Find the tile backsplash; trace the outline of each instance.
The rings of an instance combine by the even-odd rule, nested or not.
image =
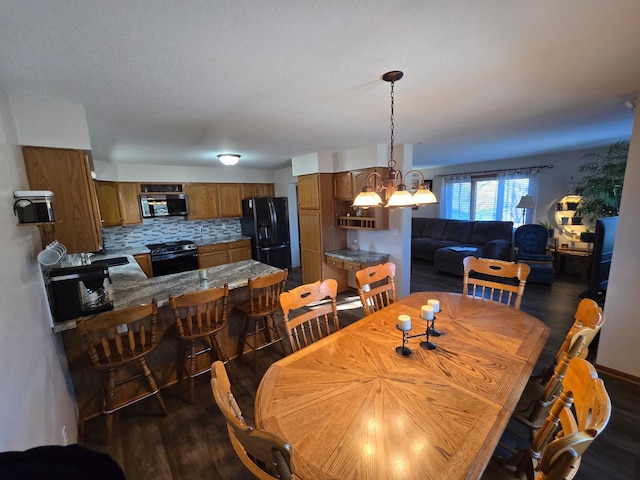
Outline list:
[[[142,225],[135,225],[103,228],[103,241],[105,250],[136,247],[152,243],[181,240],[197,240],[203,238],[232,236],[241,234],[240,218],[206,220],[198,221],[186,220],[182,217],[165,217],[161,218],[144,219]]]

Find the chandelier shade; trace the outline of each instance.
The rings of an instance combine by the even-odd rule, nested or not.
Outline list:
[[[413,194],[407,190],[402,173],[395,169],[396,163],[394,156],[394,83],[403,77],[403,71],[391,71],[383,74],[382,79],[391,84],[391,116],[390,156],[388,162],[388,172],[386,180],[378,172],[373,172],[367,176],[363,190],[355,197],[352,208],[367,208],[384,206],[390,208],[414,207],[438,202],[436,198],[427,185],[421,172],[417,170],[410,170],[404,177],[405,181],[409,174],[417,174],[421,179]],[[375,177],[381,178],[377,186],[372,185]],[[381,198],[380,193],[385,190],[386,201]]]

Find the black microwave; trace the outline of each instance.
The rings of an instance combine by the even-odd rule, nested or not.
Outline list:
[[[154,193],[152,194],[140,194],[140,200],[143,218],[148,218],[164,216],[185,216],[189,214],[187,198],[186,193],[162,194]]]

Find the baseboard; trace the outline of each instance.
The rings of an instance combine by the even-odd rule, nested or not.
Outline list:
[[[621,372],[611,368],[596,364],[595,367],[598,372],[604,373],[621,379],[627,381],[640,385],[640,377],[635,376],[624,372]]]

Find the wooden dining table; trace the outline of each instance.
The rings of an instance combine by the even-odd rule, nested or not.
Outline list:
[[[258,427],[282,435],[292,447],[295,474],[302,479],[456,479],[475,479],[480,477],[514,409],[549,335],[549,328],[533,316],[508,306],[455,293],[419,292],[410,295],[274,363],[262,378],[255,400],[255,422]],[[443,335],[429,338],[437,348],[430,350],[422,349],[423,336],[407,339],[411,354],[406,356],[396,353],[396,347],[402,346],[402,332],[396,328],[398,314],[410,315],[413,327],[408,336],[426,333],[426,322],[420,318],[421,307],[430,299],[439,299],[441,311],[435,315],[435,326]]]

